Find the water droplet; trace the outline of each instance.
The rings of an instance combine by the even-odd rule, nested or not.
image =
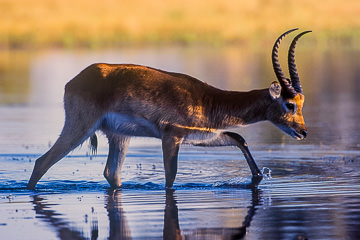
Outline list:
[[[261,171],[263,176],[264,181],[265,180],[271,180],[272,178],[271,174],[272,170],[270,168],[264,167],[263,168]]]
[[[245,178],[241,177],[235,177],[233,178],[228,180],[215,182],[213,185],[213,187],[217,187],[230,186],[241,186],[245,185],[249,183],[249,180]]]

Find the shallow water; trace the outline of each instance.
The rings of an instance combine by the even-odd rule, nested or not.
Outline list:
[[[36,159],[47,150],[56,139],[62,127],[63,122],[62,97],[64,84],[86,66],[94,62],[132,62],[169,70],[187,73],[221,88],[240,90],[267,87],[274,78],[267,53],[232,48],[218,49],[188,49],[169,48],[165,49],[130,49],[95,53],[91,52],[65,52],[15,53],[5,56],[0,63],[8,66],[0,75],[0,237],[6,239],[172,239],[177,237],[187,239],[360,239],[360,118],[359,71],[360,67],[357,62],[360,53],[355,51],[339,50],[312,53],[300,48],[297,54],[297,63],[306,98],[304,113],[310,136],[302,142],[293,140],[268,123],[260,123],[237,131],[245,137],[259,167],[271,169],[271,178],[263,180],[257,189],[248,188],[250,172],[241,152],[234,148],[202,148],[185,146],[180,149],[178,173],[173,191],[165,191],[160,142],[154,139],[136,139],[132,141],[123,169],[123,189],[111,190],[102,174],[106,162],[107,146],[105,138],[100,136],[99,153],[91,157],[86,143],[51,168],[38,184],[36,191],[27,191],[25,187]]]

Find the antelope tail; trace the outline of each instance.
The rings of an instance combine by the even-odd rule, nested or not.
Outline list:
[[[93,134],[90,138],[90,144],[89,148],[90,148],[92,154],[95,155],[96,155],[97,152],[98,142],[97,136],[94,132],[94,136]]]

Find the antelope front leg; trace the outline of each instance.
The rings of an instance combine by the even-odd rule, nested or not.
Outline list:
[[[179,148],[182,138],[181,138],[174,136],[165,133],[162,139],[162,143],[163,157],[165,171],[166,183],[166,188],[171,188],[175,179],[177,172],[177,164]]]
[[[225,132],[224,131],[223,136],[228,136],[233,143],[238,147],[240,148],[244,155],[247,162],[252,173],[252,182],[257,185],[261,181],[263,177],[261,172],[255,162],[250,152],[246,142],[244,138],[240,135],[236,133],[230,132]]]
[[[112,187],[120,187],[121,185],[121,168],[125,159],[126,154],[129,143],[130,137],[128,137],[120,135],[107,135],[109,142],[109,151],[106,166],[104,172],[104,176]]]
[[[261,172],[257,166],[247,146],[245,139],[240,135],[236,133],[232,132],[222,132],[215,138],[208,141],[203,142],[195,144],[197,146],[213,147],[216,146],[237,146],[242,151],[251,171],[252,175],[252,183],[255,187],[259,184],[263,177]]]

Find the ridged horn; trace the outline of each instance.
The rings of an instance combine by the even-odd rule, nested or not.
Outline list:
[[[278,50],[281,40],[288,34],[296,30],[298,30],[298,28],[294,28],[296,29],[292,29],[284,33],[276,40],[272,50],[272,58],[273,68],[277,78],[284,92],[285,93],[286,93],[292,97],[296,95],[296,91],[295,90],[292,86],[290,81],[286,78],[281,69],[278,59]]]
[[[296,36],[293,40],[289,48],[288,55],[288,65],[290,77],[292,84],[293,87],[297,93],[303,93],[298,74],[295,62],[295,50],[296,44],[299,38],[305,34],[310,32],[312,31],[304,31]]]

